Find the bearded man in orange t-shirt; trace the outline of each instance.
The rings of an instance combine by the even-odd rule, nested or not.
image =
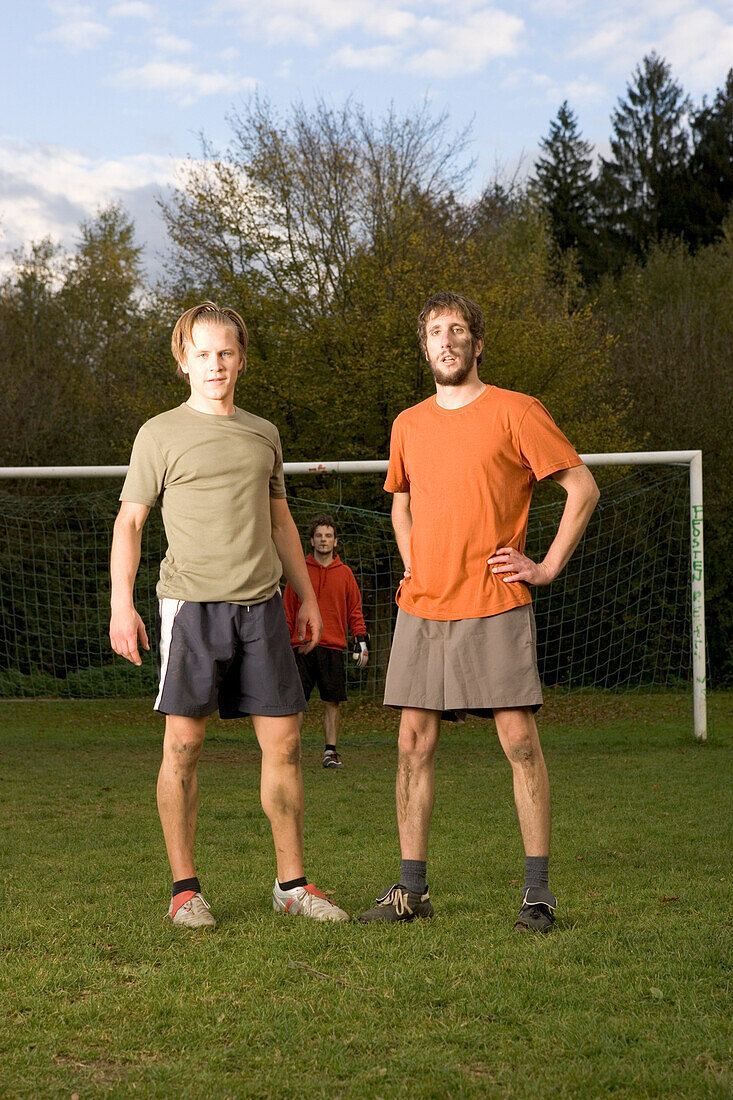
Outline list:
[[[599,496],[593,476],[542,405],[534,398],[485,383],[478,376],[484,342],[484,320],[480,307],[464,296],[443,291],[429,299],[419,317],[418,330],[421,346],[436,381],[436,395],[398,415],[393,425],[386,490],[393,493],[392,521],[405,572],[397,594],[398,612],[385,689],[385,704],[401,709],[396,799],[402,862],[399,882],[378,898],[375,906],[359,916],[363,922],[408,920],[434,915],[426,880],[427,846],[434,791],[434,760],[442,718],[453,719],[463,714],[493,715],[500,743],[512,768],[514,795],[525,853],[525,883],[516,931],[550,931],[557,902],[549,888],[550,786],[533,714],[543,702],[538,672],[530,586],[550,584],[564,568],[582,536]],[[524,555],[528,514],[534,482],[551,476],[568,495],[556,535],[542,563]]]

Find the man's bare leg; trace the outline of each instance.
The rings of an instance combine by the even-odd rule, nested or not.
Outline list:
[[[360,915],[359,920],[365,922],[400,921],[431,917],[434,911],[426,888],[426,867],[428,840],[434,797],[434,756],[439,741],[441,712],[415,708],[402,708],[398,744],[398,762],[396,784],[396,809],[402,861],[399,883],[379,897],[375,906]]]
[[[339,703],[328,701],[324,701],[324,725],[325,743],[326,745],[335,747],[337,743],[340,723],[340,716]]]
[[[494,709],[494,715],[499,741],[512,768],[515,803],[526,856],[548,856],[550,844],[550,792],[548,775],[533,714],[528,708]]]
[[[550,801],[549,780],[533,714],[528,708],[494,710],[497,732],[504,751],[512,767],[515,801],[525,852],[525,877],[522,906],[513,929],[520,932],[549,932],[554,922],[556,899],[549,889]]]
[[[429,830],[434,798],[434,756],[439,741],[441,712],[414,708],[402,708],[398,745],[398,760],[396,786],[396,809],[402,859],[426,861]]]
[[[303,877],[303,827],[304,805],[298,715],[278,716],[253,716],[254,729],[262,752],[261,785],[261,799],[262,807],[271,824],[277,863],[277,877],[280,884]]]
[[[194,844],[198,807],[198,791],[197,766],[205,736],[206,718],[193,718],[167,715],[162,760],[157,783],[157,800],[159,813],[174,882],[194,877]]]

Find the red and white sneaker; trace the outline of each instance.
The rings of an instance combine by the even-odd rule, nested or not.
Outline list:
[[[347,913],[332,902],[312,884],[283,891],[276,879],[273,891],[273,907],[275,911],[295,915],[302,915],[320,921],[349,921],[351,917]]]
[[[209,927],[216,927],[216,921],[207,902],[200,893],[195,893],[174,911],[174,903],[177,899],[172,899],[167,916],[175,925],[192,928]]]

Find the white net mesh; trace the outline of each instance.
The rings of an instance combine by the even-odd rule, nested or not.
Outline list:
[[[550,587],[533,591],[538,630],[538,656],[542,680],[547,686],[634,689],[643,685],[682,687],[690,681],[690,558],[688,468],[671,466],[632,471],[606,487],[583,540],[564,575]],[[118,489],[47,493],[43,496],[0,493],[0,697],[101,697],[152,693],[157,682],[154,656],[146,656],[140,670],[112,654],[108,639],[109,603],[108,563],[112,526],[118,506]],[[339,553],[354,572],[362,592],[365,616],[371,636],[369,667],[361,673],[347,662],[350,691],[380,701],[395,614],[394,595],[402,570],[388,515],[291,495],[289,504],[301,532],[316,512],[331,511],[339,526]],[[153,510],[144,531],[142,559],[136,587],[136,604],[150,630],[154,622],[155,586],[165,543],[159,512]],[[526,552],[540,557],[556,532],[563,501],[533,505]]]

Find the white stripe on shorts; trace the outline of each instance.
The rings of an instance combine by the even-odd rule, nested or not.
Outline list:
[[[160,677],[159,690],[153,709],[157,709],[161,701],[168,664],[173,625],[176,616],[184,601],[167,598],[159,599],[160,627],[159,647],[160,659]]]

